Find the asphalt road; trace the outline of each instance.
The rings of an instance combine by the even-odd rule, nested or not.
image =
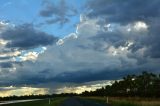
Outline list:
[[[87,100],[73,97],[71,98],[69,98],[64,101],[60,106],[110,106],[105,104],[94,102],[96,101]]]
[[[0,105],[9,104],[18,103],[27,102],[34,101],[43,100],[41,99],[31,99],[27,100],[18,100],[8,101],[4,101],[0,102]]]

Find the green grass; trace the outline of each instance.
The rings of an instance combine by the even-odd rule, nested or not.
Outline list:
[[[48,99],[35,101],[28,102],[18,103],[3,105],[6,106],[58,106],[67,98],[61,98],[63,97],[59,98],[61,97],[57,98],[59,97],[51,99],[51,103],[49,105],[49,100]]]
[[[113,106],[160,106],[160,99],[156,98],[132,98],[134,97],[130,98],[132,97],[128,98],[122,98],[118,97],[120,98],[110,98],[110,102],[112,105]]]
[[[109,97],[109,100],[108,101],[111,106],[160,106],[160,99],[156,98],[132,98],[134,97],[130,98],[116,97]],[[106,103],[106,98],[104,97],[83,97],[81,98],[93,100],[97,102]]]
[[[139,106],[133,103],[134,102],[127,101],[123,100],[125,101],[121,100],[123,101],[115,101],[111,102],[112,106]]]
[[[129,98],[113,97],[109,97],[109,104],[111,104],[111,106],[160,106],[160,99],[143,98]],[[49,101],[48,99],[44,100],[35,101],[29,102],[19,103],[4,105],[5,106],[58,106],[67,98],[62,97],[59,97],[51,99],[51,103],[49,105]],[[106,98],[102,97],[79,97],[83,99],[87,99],[95,101],[101,103],[106,103]]]
[[[106,103],[106,99],[102,97],[80,97],[78,98],[85,99],[86,99],[98,102],[99,103]]]

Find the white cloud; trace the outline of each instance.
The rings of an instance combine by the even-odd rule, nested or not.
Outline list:
[[[47,47],[41,47],[39,52],[38,50],[39,54],[40,54],[44,53],[47,49]]]
[[[18,56],[22,53],[19,51],[15,51],[13,52],[1,53],[0,54],[1,57],[11,56],[15,57],[13,56]]]
[[[148,29],[148,25],[144,22],[140,21],[138,21],[134,23],[134,29],[138,31],[143,31],[144,29],[144,31]]]
[[[88,20],[86,16],[84,14],[80,14],[80,22],[83,22]]]
[[[75,33],[70,33],[70,34],[61,39],[60,39],[55,43],[58,45],[62,45],[67,41],[73,39],[73,40],[78,38],[78,35]]]
[[[9,25],[9,23],[2,21],[0,21],[0,28],[4,28]]]
[[[9,42],[2,39],[0,39],[0,46],[3,46],[7,44]]]
[[[48,88],[41,88],[27,87],[18,87],[10,86],[8,87],[0,87],[1,91],[0,92],[0,97],[4,97],[16,95],[17,96],[32,95],[47,94],[48,92]]]
[[[0,34],[4,31],[11,27],[14,27],[14,24],[13,24],[0,20]]]
[[[64,43],[63,39],[59,39],[56,43],[58,45],[62,45]]]
[[[125,56],[132,51],[128,50],[131,45],[132,47],[133,43],[134,42],[128,41],[127,41],[125,45],[126,46],[120,46],[117,48],[113,47],[115,46],[110,46],[107,51],[108,51],[108,53],[114,56]]]
[[[100,30],[100,26],[97,24],[98,20],[99,19],[87,19],[89,20],[84,20],[77,25],[77,29],[76,32],[79,36],[80,34],[80,37],[87,37],[96,35],[96,33]]]
[[[26,60],[35,61],[36,60],[39,54],[40,53],[34,52],[29,52],[23,55],[24,56],[19,56],[20,60],[23,61],[28,61]]]

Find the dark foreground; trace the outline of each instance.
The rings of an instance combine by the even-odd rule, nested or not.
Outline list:
[[[27,101],[23,101],[18,103],[14,102],[15,103],[9,103],[5,102],[5,104],[0,104],[0,106],[2,105],[5,106],[110,106],[106,104],[106,98],[102,97],[69,97],[71,98],[67,97],[57,97],[53,98],[40,100]],[[118,97],[108,97],[108,99],[107,100],[110,105],[111,103],[111,106],[156,106],[160,106],[160,98],[134,98],[128,97],[130,98]]]
[[[70,98],[69,98],[65,100],[64,101],[60,106],[110,106],[105,104],[95,102],[95,101],[88,100],[74,97]]]
[[[74,97],[64,98],[66,97],[61,97],[59,98],[54,98],[50,99],[38,100],[29,101],[25,101],[15,102],[17,101],[10,103],[12,102],[8,102],[2,103],[0,105],[9,106],[110,106],[105,104],[106,103],[99,103],[93,100],[90,100],[86,98]]]

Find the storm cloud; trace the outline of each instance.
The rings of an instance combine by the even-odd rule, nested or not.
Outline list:
[[[126,23],[130,23],[136,21],[147,21],[151,19],[156,18],[160,16],[160,10],[159,6],[160,2],[159,0],[149,1],[151,0],[146,0],[145,2],[141,0],[106,0],[99,0],[101,1],[93,0],[89,0],[89,1],[86,5],[87,9],[92,11],[87,11],[88,17],[102,17],[104,18],[106,22],[112,22],[125,24]]]
[[[15,71],[16,67],[17,66],[22,65],[22,62],[25,61],[33,61],[37,58],[40,53],[36,52],[30,52],[34,49],[41,48],[41,50],[39,51],[43,52],[44,46],[46,46],[54,44],[57,40],[58,38],[41,31],[38,30],[34,28],[34,25],[30,24],[24,24],[13,26],[12,24],[8,23],[0,23],[3,25],[3,29],[0,30],[0,44],[1,42],[0,49],[0,71],[2,71],[4,73],[12,71]]]
[[[0,68],[12,68],[13,66],[13,64],[9,62],[5,62],[7,63],[0,63]]]
[[[130,74],[138,74],[144,71],[148,71],[156,73],[159,73],[160,53],[160,48],[159,50],[160,42],[159,36],[160,30],[159,20],[160,16],[160,6],[159,8],[160,1],[158,0],[151,1],[151,0],[142,1],[138,0],[88,0],[84,6],[85,10],[80,16],[80,22],[76,25],[76,30],[63,37],[59,38],[53,36],[43,32],[36,30],[32,25],[26,24],[9,29],[3,31],[0,36],[3,40],[1,40],[2,48],[13,49],[12,54],[8,53],[6,57],[2,56],[1,55],[0,60],[2,61],[9,58],[7,56],[16,57],[20,57],[14,61],[21,59],[22,65],[14,64],[15,70],[11,72],[6,73],[5,74],[3,70],[3,75],[10,76],[7,80],[4,80],[4,77],[0,74],[2,80],[3,80],[0,84],[7,85],[14,84],[19,86],[24,84],[31,85],[42,85],[46,83],[62,83],[60,84],[70,83],[79,84],[92,81],[105,80],[115,80],[120,79],[124,76]],[[67,6],[66,2],[62,0],[58,5],[54,4],[47,0],[45,0],[43,3],[44,8],[39,13],[41,16],[46,18],[45,22],[52,23],[58,23],[62,24],[66,23],[70,20],[70,16],[75,15],[76,11],[75,13],[71,8]],[[45,46],[43,52],[23,51],[32,49]],[[1,63],[1,67],[7,67],[12,66],[2,63]]]
[[[48,17],[52,19],[46,19],[46,24],[51,24],[60,23],[58,24],[62,25],[69,22],[70,21],[70,17],[75,16],[77,13],[77,11],[75,7],[67,4],[68,3],[64,0],[59,0],[61,1],[57,4],[55,4],[49,0],[44,0],[43,3],[42,2],[44,8],[41,10],[39,14],[40,14],[40,16],[44,17]]]
[[[11,48],[26,49],[30,49],[41,46],[45,46],[53,44],[55,41],[56,43],[57,38],[46,33],[39,31],[34,28],[32,24],[23,24],[19,26],[16,26],[13,28],[8,29],[2,33],[0,37],[5,40],[11,41],[7,43],[6,47]]]
[[[156,60],[150,58],[152,57],[145,57],[145,50],[148,50],[148,48],[144,49],[144,45],[141,45],[137,50],[133,52],[132,48],[135,43],[141,44],[141,40],[149,36],[148,28],[146,23],[142,22],[137,22],[126,25],[112,24],[105,30],[102,28],[106,26],[99,25],[99,19],[90,19],[90,18],[86,20],[82,20],[77,27],[76,32],[70,34],[61,39],[58,40],[57,45],[53,45],[47,48],[47,50],[41,55],[39,57],[35,63],[30,62],[24,63],[24,66],[17,69],[18,70],[24,70],[20,75],[27,79],[34,79],[34,83],[38,83],[50,82],[54,81],[63,83],[67,82],[74,83],[82,83],[90,81],[116,79],[121,78],[126,75],[129,74],[139,73],[145,70],[151,70],[158,73],[159,65],[155,63],[160,60]],[[32,75],[30,73],[26,73],[25,70],[31,71]],[[33,83],[29,80],[25,80],[29,83]],[[34,73],[33,74],[32,69],[35,69]],[[132,31],[128,31],[128,27],[130,30]],[[39,77],[33,77],[37,75]]]

